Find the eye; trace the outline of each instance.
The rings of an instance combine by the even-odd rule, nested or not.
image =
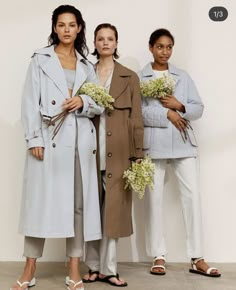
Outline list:
[[[167,50],[172,50],[173,46],[171,45],[167,47],[169,49]]]

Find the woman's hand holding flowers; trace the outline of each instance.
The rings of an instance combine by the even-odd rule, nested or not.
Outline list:
[[[175,96],[171,95],[167,95],[159,99],[163,106],[163,107],[168,108],[170,109],[179,111],[183,113],[185,112],[185,108],[183,104],[180,102],[178,100]]]

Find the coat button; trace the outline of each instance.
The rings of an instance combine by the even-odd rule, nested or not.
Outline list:
[[[109,178],[113,177],[112,176],[112,174],[110,173],[106,176]]]
[[[108,157],[112,157],[112,153],[110,151],[107,155]]]
[[[96,154],[96,150],[93,150],[93,154]]]
[[[55,148],[56,146],[55,142],[54,144],[53,142],[52,147]]]
[[[56,101],[54,100],[52,100],[51,104],[54,105],[56,104]]]
[[[93,133],[93,131],[95,130],[91,129],[91,133]]]
[[[108,131],[107,134],[107,136],[111,136],[112,135],[111,131]]]
[[[110,116],[112,115],[112,112],[110,111],[108,111],[107,115]]]

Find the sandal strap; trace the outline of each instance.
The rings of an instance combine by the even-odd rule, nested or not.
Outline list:
[[[27,281],[21,283],[21,282],[17,280],[16,283],[21,287],[23,287],[25,285],[29,285],[30,283],[31,282]]]
[[[154,258],[153,262],[155,262],[157,260],[164,260],[162,261],[166,262],[166,260],[164,256],[158,256]]]
[[[160,268],[164,270],[166,269],[164,265],[153,265],[151,268],[151,272],[153,269]]]
[[[67,281],[70,283],[72,283],[74,288],[75,288],[80,284],[84,282],[81,280],[79,282],[75,282],[75,281],[70,279],[70,280]]]
[[[218,269],[214,267],[209,267],[211,268],[208,268],[206,272],[207,274],[211,274],[211,271],[214,270],[218,270]]]
[[[90,276],[94,274],[95,274],[99,275],[99,271],[95,270],[92,270],[90,268],[88,272]]]
[[[206,260],[202,257],[194,259],[191,259],[191,265],[193,270],[198,270],[197,265],[197,264],[199,261],[204,260],[204,261]]]
[[[191,259],[191,263],[196,265],[199,261],[204,260],[206,260],[202,257],[198,257],[200,258]]]

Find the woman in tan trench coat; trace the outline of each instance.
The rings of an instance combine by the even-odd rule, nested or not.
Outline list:
[[[123,287],[128,285],[124,280],[120,279],[117,273],[116,250],[117,241],[119,237],[125,237],[129,236],[133,233],[131,212],[132,200],[132,195],[131,191],[124,190],[124,186],[123,173],[130,165],[131,160],[136,160],[142,157],[143,137],[143,125],[141,111],[141,102],[139,81],[137,75],[132,71],[115,61],[114,58],[118,58],[117,51],[117,46],[118,34],[116,29],[112,24],[105,23],[99,25],[95,31],[95,36],[94,40],[95,50],[93,54],[97,56],[98,60],[96,67],[96,71],[99,83],[105,88],[114,99],[113,106],[115,110],[107,110],[99,117],[95,117],[94,121],[98,137],[99,150],[98,153],[98,167],[101,197],[101,203],[103,215],[103,239],[100,241],[87,242],[87,248],[86,263],[90,269],[88,274],[85,275],[83,281],[89,283],[99,280],[110,284],[114,286]]]

